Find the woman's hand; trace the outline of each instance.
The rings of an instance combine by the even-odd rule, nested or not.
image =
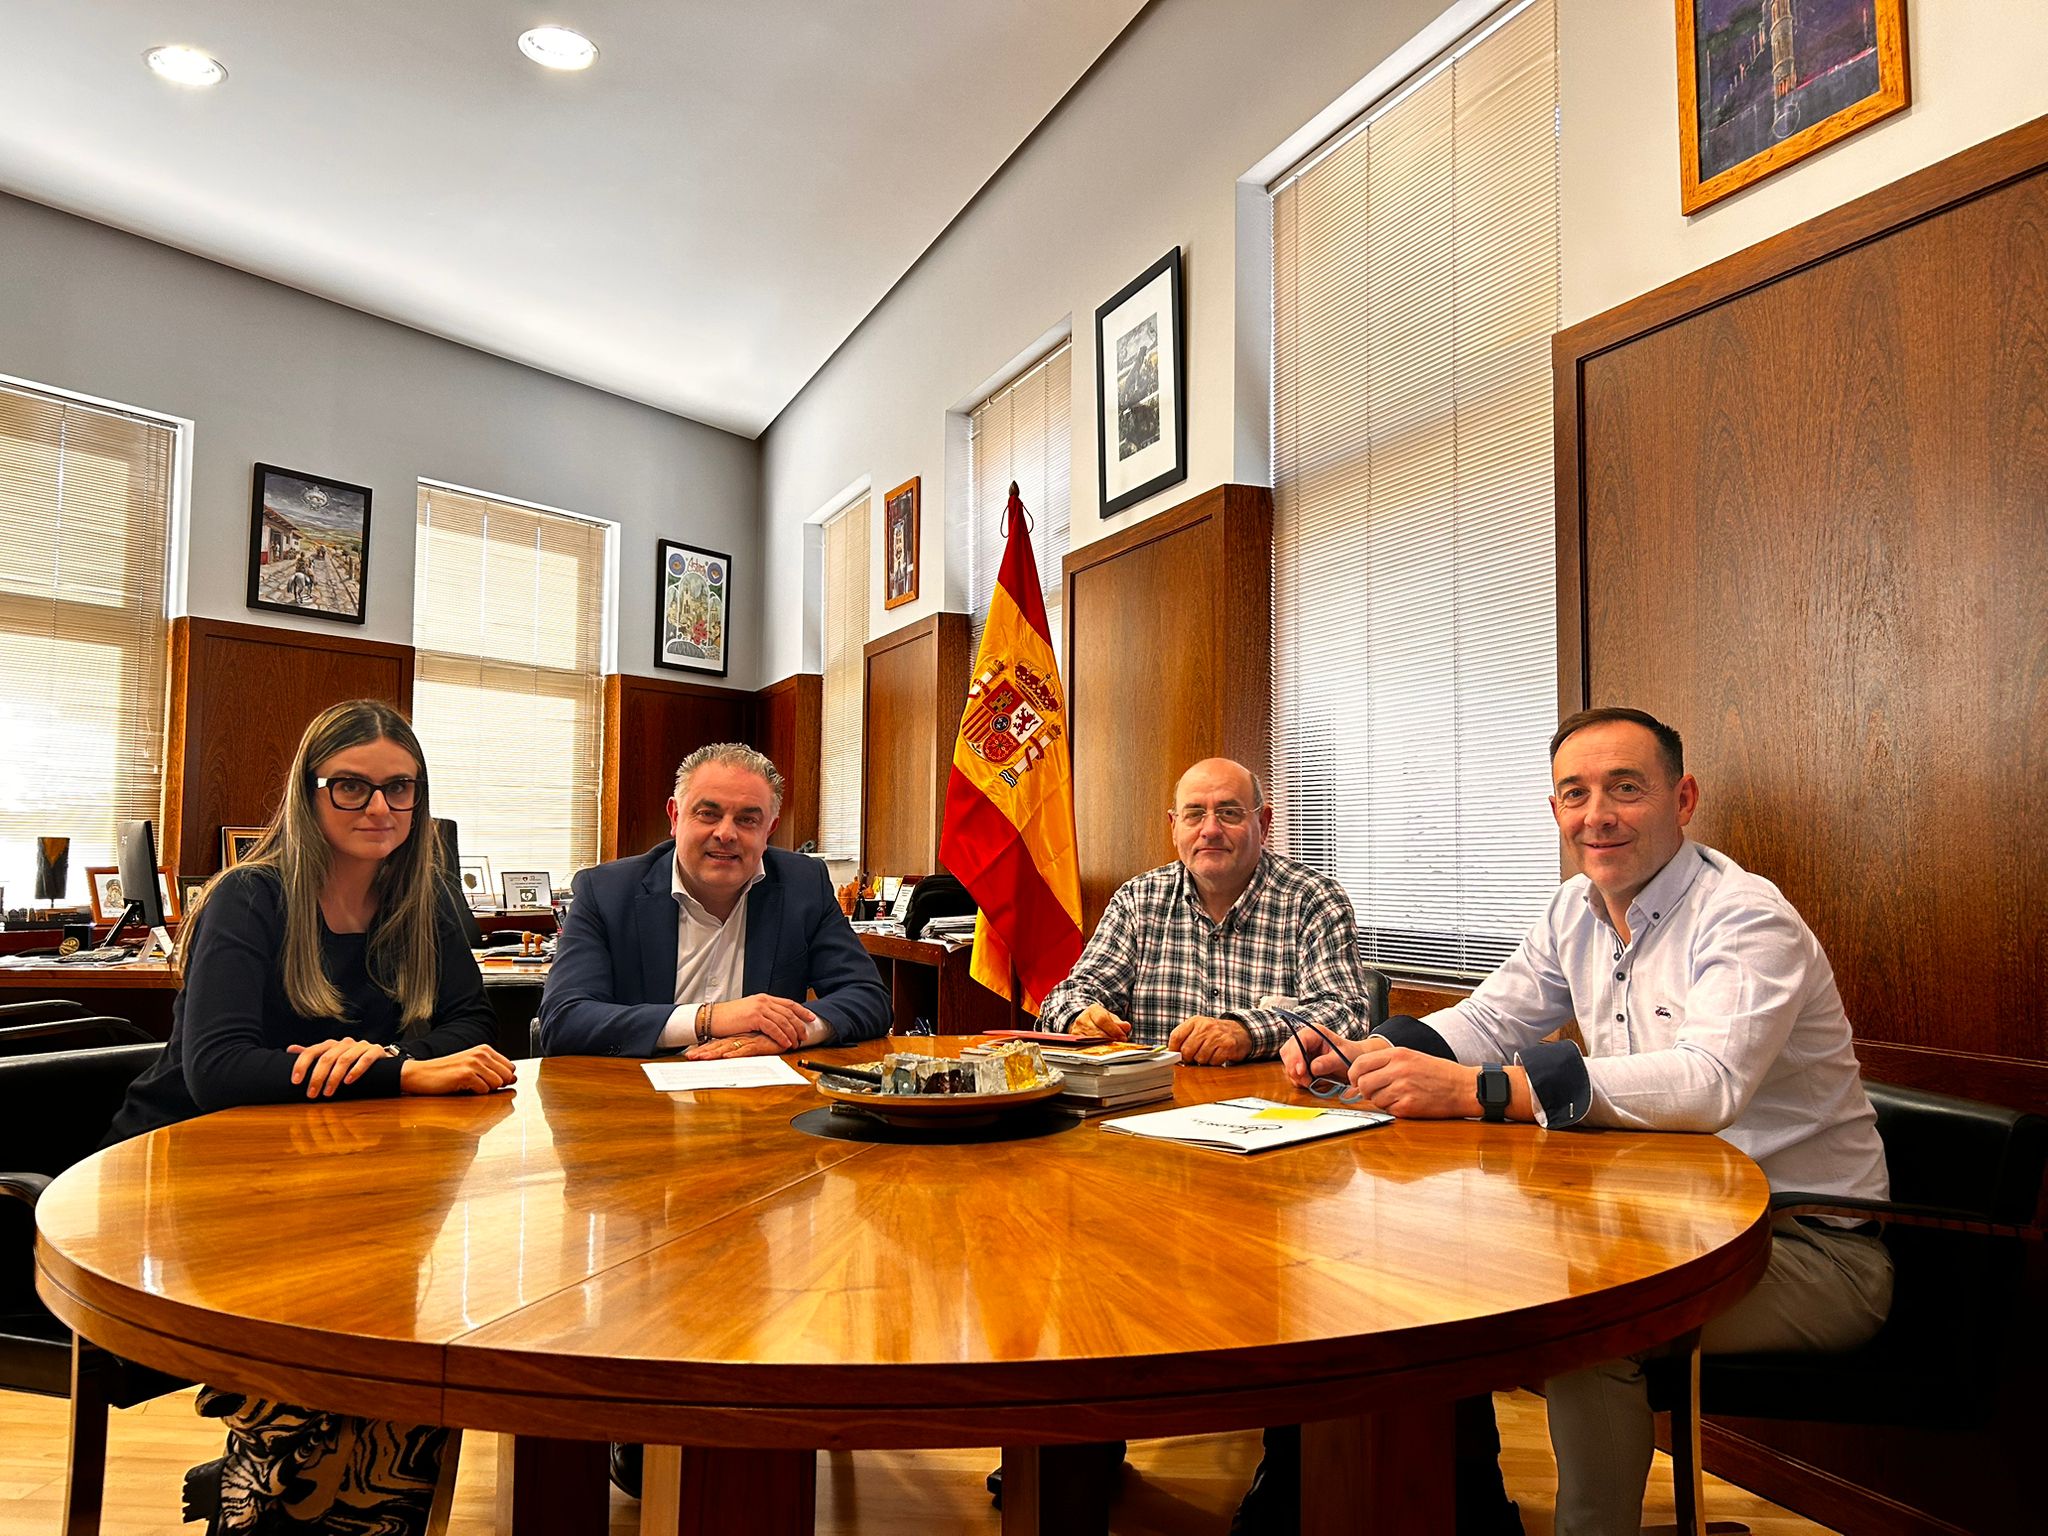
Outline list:
[[[491,1046],[479,1045],[450,1055],[423,1059],[406,1059],[401,1067],[400,1086],[402,1093],[420,1095],[447,1095],[463,1093],[488,1094],[513,1083],[516,1077],[515,1065]]]
[[[290,1045],[286,1050],[295,1057],[292,1074],[292,1083],[306,1082],[307,1098],[331,1097],[341,1085],[355,1082],[374,1062],[388,1055],[384,1045],[343,1036],[308,1046]]]

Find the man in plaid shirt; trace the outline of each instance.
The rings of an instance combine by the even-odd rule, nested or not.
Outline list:
[[[1338,882],[1265,848],[1272,816],[1255,775],[1236,761],[1218,758],[1197,763],[1180,778],[1168,816],[1179,861],[1137,876],[1118,889],[1070,976],[1047,996],[1039,1016],[1042,1029],[1170,1046],[1193,1064],[1219,1065],[1275,1055],[1292,1032],[1274,1009],[1258,1005],[1269,996],[1289,998],[1295,1011],[1334,1035],[1363,1039],[1369,1031],[1367,984],[1358,955],[1355,912]]]

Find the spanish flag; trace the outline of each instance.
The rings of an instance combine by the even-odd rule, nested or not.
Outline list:
[[[1082,950],[1081,911],[1067,714],[1023,506],[1013,481],[1005,511],[1005,547],[952,759],[940,845],[941,860],[973,896],[979,909],[971,971],[974,978],[1003,997],[1012,997],[1012,971],[1021,983],[1023,1008],[1035,1013],[1051,988],[1066,977]]]

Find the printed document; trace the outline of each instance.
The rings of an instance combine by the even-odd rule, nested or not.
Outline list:
[[[778,1055],[695,1061],[678,1059],[645,1062],[642,1066],[654,1088],[666,1092],[797,1085],[802,1087],[809,1081]]]
[[[1369,1109],[1280,1103],[1259,1098],[1243,1098],[1104,1121],[1101,1129],[1247,1155],[1391,1123],[1393,1115]]]

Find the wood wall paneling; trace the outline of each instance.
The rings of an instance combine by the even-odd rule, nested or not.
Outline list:
[[[220,866],[219,832],[223,825],[265,825],[277,809],[277,798],[305,727],[322,709],[353,698],[383,698],[410,715],[413,683],[413,648],[349,636],[181,616],[170,627],[170,693],[160,858],[184,874],[212,872]]]
[[[1077,827],[1085,927],[1091,932],[1110,896],[1130,876],[1174,858],[1166,816],[1175,781],[1190,764],[1216,754],[1236,758],[1263,776],[1269,770],[1272,496],[1262,487],[1224,484],[1064,559],[1065,666],[1072,734]]]
[[[1830,954],[1868,1076],[2048,1111],[2048,843],[2028,831],[2048,777],[2048,223],[2048,118],[2042,118],[1559,335],[1554,344],[1557,445],[1560,705],[1634,703],[1678,725],[1703,794],[1693,833],[1781,886]],[[2032,1494],[1998,1469],[2026,1464],[2033,1405],[2018,1404],[1983,1434],[1951,1436],[1939,1449],[1826,1426],[1710,1427],[1708,1464],[1842,1529],[1894,1529],[1905,1506],[1967,1530],[2018,1529],[2037,1517]]]
[[[645,853],[671,836],[665,808],[673,789],[675,768],[687,754],[701,746],[724,741],[754,742],[755,704],[752,693],[625,674],[610,674],[604,679],[604,759],[600,812],[600,857],[607,860]]]
[[[969,667],[967,615],[941,611],[870,642],[864,648],[862,868],[877,874],[924,874],[939,870],[938,846],[946,783],[965,698]]]
[[[822,741],[822,677],[817,674],[795,674],[760,690],[755,696],[756,718],[754,745],[774,762],[787,783],[781,820],[771,841],[777,846],[794,849],[817,839],[819,830],[820,764]]]

